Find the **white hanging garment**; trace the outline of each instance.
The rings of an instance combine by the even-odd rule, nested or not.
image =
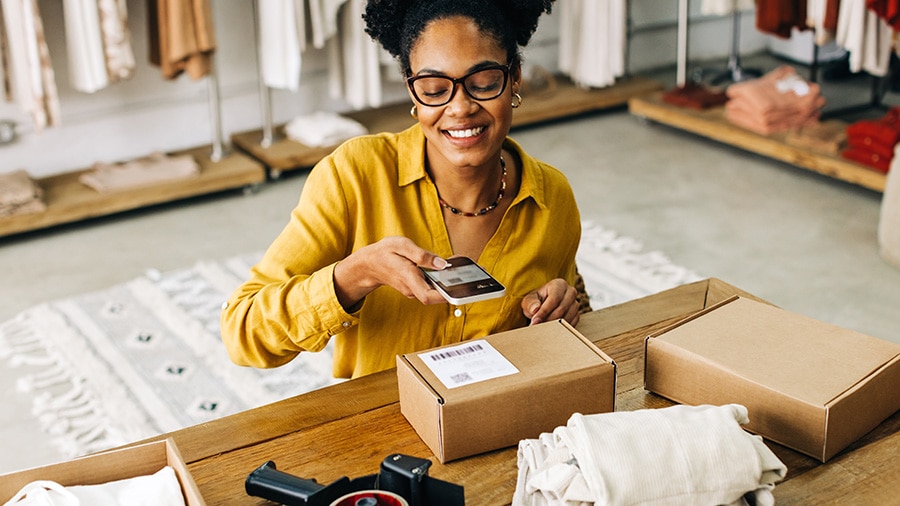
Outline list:
[[[755,9],[755,0],[703,0],[701,3],[701,13],[705,15],[711,15],[724,16],[729,15],[735,12],[751,10]]]
[[[338,15],[340,30],[339,37],[334,38],[335,45],[329,48],[329,85],[332,98],[341,98],[357,110],[382,106],[381,58],[378,46],[365,31],[365,23],[362,17],[366,0],[348,0]]]
[[[301,54],[301,40],[299,30],[297,3],[293,0],[258,0],[259,15],[258,28],[260,34],[259,49],[261,65],[262,78],[266,86],[273,88],[298,91],[302,59]]]
[[[37,0],[0,0],[3,9],[6,39],[8,44],[9,60],[6,72],[9,80],[13,98],[27,114],[31,116],[35,132],[40,132],[48,126],[57,126],[60,122],[60,107],[55,78],[43,30],[43,25],[38,8]]]
[[[625,0],[561,0],[558,7],[560,19],[559,62],[560,70],[581,87],[606,87],[615,84],[616,78],[624,75],[626,34],[626,7]]]
[[[100,18],[97,0],[63,0],[64,23],[69,69],[69,81],[73,88],[81,92],[92,93],[104,88],[109,84],[103,43],[100,24]]]
[[[886,178],[885,188],[881,204],[877,234],[880,253],[883,259],[900,270],[900,143],[895,148],[895,154],[892,160],[890,168]]]
[[[852,72],[865,71],[875,76],[884,77],[888,70],[893,43],[893,31],[888,24],[874,13],[866,8],[866,0],[841,0],[838,14],[838,26],[835,38],[837,44],[849,52],[849,67]]]

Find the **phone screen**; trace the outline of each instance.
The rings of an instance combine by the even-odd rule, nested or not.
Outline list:
[[[482,268],[469,258],[463,257],[455,257],[448,259],[450,265],[442,270],[424,270],[427,276],[447,300],[454,304],[464,304],[497,297],[505,295],[505,288],[501,283],[492,277]]]

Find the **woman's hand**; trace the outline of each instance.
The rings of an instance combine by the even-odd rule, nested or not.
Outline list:
[[[580,307],[577,297],[577,290],[560,277],[550,281],[538,289],[528,294],[523,298],[521,306],[526,317],[534,324],[562,318],[572,325],[576,326],[580,318]]]
[[[404,237],[388,237],[354,252],[335,266],[334,273],[334,282],[338,300],[346,310],[352,308],[379,286],[390,286],[409,298],[416,298],[424,304],[446,303],[446,301],[426,280],[419,267],[442,269],[447,265],[446,260],[416,245],[411,239]]]

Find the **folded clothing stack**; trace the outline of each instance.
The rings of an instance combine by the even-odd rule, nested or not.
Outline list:
[[[17,170],[11,173],[0,174],[0,217],[45,212],[46,206],[43,200],[43,192],[39,185],[31,179],[25,170]]]
[[[662,97],[664,102],[681,107],[685,107],[700,110],[722,105],[726,103],[728,98],[724,92],[709,88],[700,84],[692,83],[686,83],[685,85],[673,88],[665,92]]]
[[[196,177],[200,176],[200,167],[194,158],[190,155],[166,155],[162,153],[153,153],[145,157],[122,163],[112,164],[98,162],[94,164],[91,170],[79,175],[79,181],[99,192],[104,193],[125,190],[169,181]]]
[[[360,123],[354,120],[335,113],[323,111],[317,111],[310,114],[296,117],[285,125],[284,130],[289,139],[311,147],[328,147],[337,145],[353,137],[368,134],[367,129]]]
[[[793,67],[782,65],[759,78],[732,84],[725,90],[729,99],[725,106],[725,118],[732,123],[760,134],[767,135],[817,123],[826,100],[820,93],[820,88],[817,84],[808,82],[797,74]]]
[[[562,426],[535,439],[520,440],[518,451],[518,478],[512,505],[519,506],[590,504],[618,505],[637,504],[693,505],[698,504],[773,505],[773,486],[786,475],[786,467],[758,436],[746,432],[740,425],[749,422],[745,406],[732,404],[723,406],[696,406],[678,405],[662,409],[649,409],[589,415],[575,414]]]
[[[897,143],[900,142],[900,107],[892,107],[882,118],[871,120],[861,120],[848,125],[846,129],[848,148],[842,152],[842,157],[862,163],[885,174],[889,171]]]

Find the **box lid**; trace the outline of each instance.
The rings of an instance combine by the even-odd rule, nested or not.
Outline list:
[[[898,345],[745,298],[735,297],[651,338],[663,340],[704,358],[731,373],[752,382],[772,388],[797,399],[819,406],[825,406],[898,355],[900,350]]]
[[[407,361],[427,383],[437,397],[443,401],[451,397],[459,402],[493,396],[499,391],[514,391],[559,376],[563,370],[569,373],[605,365],[615,367],[612,360],[562,319],[538,325],[499,333],[483,338],[487,342],[518,369],[519,373],[494,378],[453,388],[445,385],[420,357],[432,350],[404,355]],[[527,340],[528,346],[521,345]]]

